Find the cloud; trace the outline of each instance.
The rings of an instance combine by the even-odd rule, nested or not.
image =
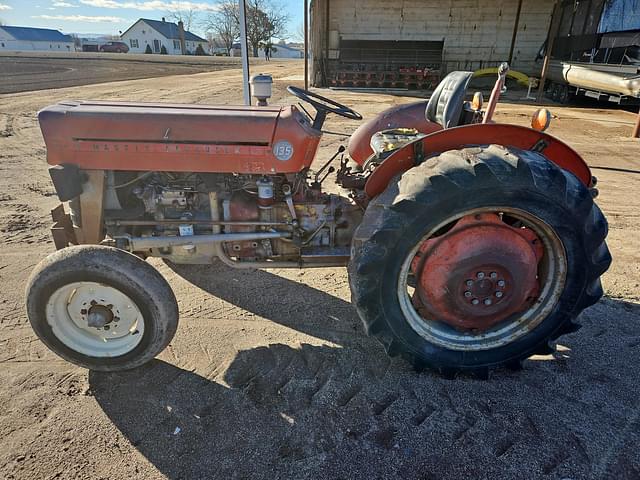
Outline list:
[[[12,10],[12,7],[6,4],[0,3],[0,11],[5,10]]]
[[[30,18],[36,18],[50,20],[58,20],[74,22],[101,23],[117,23],[124,22],[127,20],[119,17],[109,16],[95,16],[73,15],[40,15],[38,16],[33,16]]]
[[[217,6],[209,3],[195,2],[176,0],[164,1],[160,0],[132,1],[104,0],[79,0],[82,4],[94,7],[114,9],[131,9],[144,11],[163,10],[167,10],[171,11],[178,10],[213,11],[218,10]]]
[[[75,5],[64,1],[54,1],[52,4],[53,7],[66,8],[79,8],[79,5]]]

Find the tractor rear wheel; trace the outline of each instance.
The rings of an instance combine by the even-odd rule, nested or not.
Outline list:
[[[370,203],[354,236],[349,274],[353,302],[369,333],[381,341],[390,355],[402,355],[419,368],[430,367],[448,376],[467,371],[485,378],[490,369],[500,366],[519,368],[522,360],[534,354],[552,353],[551,341],[578,328],[574,320],[582,310],[598,301],[602,294],[600,278],[610,264],[611,258],[605,242],[607,223],[586,187],[572,174],[561,169],[538,153],[493,145],[446,152],[406,172]]]
[[[27,315],[36,334],[55,354],[77,365],[99,371],[117,371],[135,368],[151,360],[167,346],[176,332],[178,321],[178,305],[170,286],[155,268],[134,255],[111,247],[83,245],[65,248],[50,255],[37,265],[29,279],[26,292]]]

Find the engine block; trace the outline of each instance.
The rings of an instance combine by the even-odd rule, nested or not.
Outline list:
[[[275,175],[271,176],[156,172],[139,176],[116,172],[112,194],[118,198],[119,208],[107,211],[107,235],[112,238],[133,237],[181,236],[234,233],[284,232],[283,238],[277,238],[223,242],[221,250],[214,244],[171,246],[150,249],[145,255],[165,257],[177,263],[208,263],[222,253],[228,260],[236,262],[300,262],[306,251],[313,251],[313,256],[326,257],[343,254],[349,248],[353,232],[362,215],[362,208],[347,197],[323,193],[318,185],[310,186],[306,172],[294,175]]]

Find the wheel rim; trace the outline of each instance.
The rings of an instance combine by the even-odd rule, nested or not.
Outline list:
[[[508,344],[527,334],[544,320],[556,304],[563,290],[566,276],[566,255],[561,241],[551,227],[534,215],[519,209],[503,207],[489,207],[467,211],[447,219],[422,238],[405,259],[399,275],[398,296],[402,311],[410,327],[422,337],[432,343],[454,350],[487,350]]]
[[[74,282],[57,289],[51,296],[46,306],[46,319],[55,337],[67,347],[81,354],[94,357],[117,357],[132,351],[141,342],[144,332],[144,319],[138,306],[126,295],[114,287],[95,282]]]

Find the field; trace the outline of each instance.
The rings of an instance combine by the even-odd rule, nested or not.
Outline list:
[[[230,68],[237,68],[240,64],[240,58],[123,54],[99,53],[64,53],[36,52],[4,53],[0,54],[0,69],[2,81],[0,85],[0,94],[111,82],[121,80],[168,76],[222,70]],[[262,63],[256,59],[255,64]]]
[[[366,337],[352,306],[345,269],[237,271],[220,266],[170,268],[161,262],[151,261],[170,282],[180,303],[181,323],[173,344],[152,364],[127,374],[98,374],[74,367],[51,354],[32,334],[23,308],[23,291],[29,272],[54,248],[49,233],[49,210],[58,203],[48,177],[44,145],[36,119],[36,110],[62,99],[100,99],[232,104],[242,102],[241,70],[231,68],[210,72],[58,88],[54,77],[45,90],[0,95],[0,283],[0,384],[0,479],[163,479],[241,478],[349,479],[640,479],[640,228],[640,142],[629,137],[635,118],[630,112],[604,108],[552,107],[555,116],[550,132],[565,140],[585,157],[599,179],[599,202],[610,222],[609,245],[615,261],[603,280],[607,297],[580,316],[581,331],[561,338],[556,354],[528,359],[522,372],[495,371],[488,382],[463,377],[448,381],[432,373],[415,373],[404,361],[388,359],[379,343]],[[390,105],[414,100],[408,97],[326,90],[324,94],[351,106],[368,118]],[[301,85],[301,62],[274,62],[261,68],[275,75],[274,102],[290,102],[285,85]],[[536,106],[520,103],[523,92],[512,92],[498,108],[497,120],[525,125]],[[328,158],[346,137],[325,135],[316,163]],[[359,123],[331,117],[327,130],[351,133]]]

